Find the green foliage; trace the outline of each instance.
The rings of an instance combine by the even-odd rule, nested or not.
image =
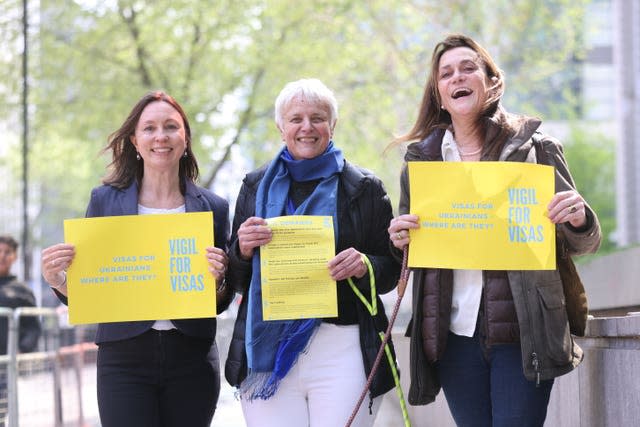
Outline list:
[[[505,103],[510,110],[531,113],[552,111],[553,106],[561,106],[552,114],[561,116],[574,108],[566,76],[571,65],[582,54],[579,31],[585,0],[490,1],[382,0],[319,0],[299,3],[286,0],[223,0],[219,1],[165,0],[70,1],[50,0],[39,4],[37,31],[33,29],[31,72],[33,179],[42,183],[43,217],[83,214],[89,188],[98,184],[108,159],[97,156],[108,135],[120,125],[137,99],[150,89],[166,89],[184,106],[191,120],[196,155],[202,169],[201,183],[229,182],[232,187],[222,193],[236,195],[243,174],[272,156],[282,144],[273,120],[273,101],[286,82],[303,77],[318,77],[334,90],[341,108],[335,139],[349,160],[375,171],[386,183],[393,202],[397,204],[398,177],[402,156],[402,149],[383,151],[395,134],[404,133],[415,119],[434,44],[449,32],[466,32],[484,44],[506,72],[508,85]],[[21,52],[14,44],[20,39],[19,1],[5,0],[0,8],[8,20],[0,22],[0,45],[9,47],[0,62],[14,64]],[[19,67],[0,68],[0,95],[4,96],[3,112],[17,108]],[[230,160],[241,167],[221,169]]]
[[[22,51],[22,8],[19,0],[3,0],[0,4],[0,46],[2,46],[2,50],[0,50],[0,117],[3,120],[9,119],[15,122],[19,113],[19,107],[21,99],[21,91],[20,87],[22,80],[21,76],[22,62],[20,55]]]
[[[587,128],[574,126],[568,142],[564,145],[565,149],[565,155],[578,191],[597,214],[601,224],[603,238],[599,253],[604,254],[614,250],[616,244],[610,239],[616,227],[615,200],[615,141],[601,132],[591,130]]]

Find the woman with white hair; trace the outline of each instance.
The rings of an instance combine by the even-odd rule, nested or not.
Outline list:
[[[332,92],[318,79],[302,79],[286,85],[275,101],[275,120],[285,145],[273,160],[245,177],[238,196],[232,231],[227,282],[243,295],[225,370],[226,377],[231,385],[238,387],[247,426],[265,427],[338,426],[346,423],[365,385],[380,344],[379,332],[386,329],[388,321],[379,295],[390,291],[395,287],[400,267],[390,253],[386,226],[392,218],[392,208],[382,182],[371,173],[346,161],[332,139],[338,115],[337,102]],[[335,227],[336,254],[327,267],[332,278],[337,281],[338,317],[316,318],[285,321],[264,321],[262,315],[262,298],[259,248],[271,241],[272,232],[265,219],[285,215],[317,215],[332,216]],[[369,388],[369,405],[363,405],[354,420],[352,426],[372,426],[383,394],[395,386],[389,363],[382,363]],[[377,312],[372,315],[357,294],[377,302]]]

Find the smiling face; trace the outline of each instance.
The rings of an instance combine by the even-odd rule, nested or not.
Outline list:
[[[178,170],[179,162],[187,147],[185,126],[181,115],[174,107],[164,101],[154,101],[145,107],[136,126],[134,134],[130,139],[144,161],[144,167],[164,171],[174,168]]]
[[[437,77],[437,86],[442,106],[450,114],[453,121],[468,120],[475,121],[481,113],[487,101],[491,82],[486,75],[478,54],[473,50],[467,47],[456,47],[443,53],[439,62]]]
[[[328,146],[334,130],[335,124],[331,125],[330,120],[330,108],[322,103],[311,102],[298,96],[294,98],[285,106],[282,116],[283,117],[282,124],[279,128],[282,138],[285,143],[290,154],[295,160],[312,159],[324,153]]]

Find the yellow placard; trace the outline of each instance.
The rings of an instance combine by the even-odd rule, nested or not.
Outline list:
[[[332,216],[286,216],[266,219],[272,231],[272,239],[270,243],[261,247],[260,252],[262,287],[263,320],[279,320],[332,317],[337,317],[337,293],[336,282],[331,279],[327,264],[335,255],[335,249],[333,220]]]
[[[75,324],[124,321],[216,317],[216,301],[215,280],[209,271],[205,248],[214,244],[213,212],[194,212],[177,214],[138,215],[74,219],[64,220],[65,242],[75,245],[76,255],[68,271],[69,322]]]
[[[508,162],[409,162],[411,213],[419,216],[420,229],[410,230],[409,266],[463,269],[506,270],[555,270],[555,227],[546,215],[546,208],[554,194],[554,169],[550,166],[536,164]]]

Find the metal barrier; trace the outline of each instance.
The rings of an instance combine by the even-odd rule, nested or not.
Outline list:
[[[96,382],[95,367],[97,348],[92,342],[85,342],[82,336],[80,342],[61,347],[61,330],[58,310],[50,308],[24,307],[13,310],[6,308],[0,308],[0,317],[8,318],[8,340],[7,355],[0,355],[0,426],[16,427],[20,426],[37,427],[87,426],[98,425],[98,413],[96,399]],[[18,353],[18,345],[20,320],[26,316],[39,317],[42,331],[37,351],[29,353]],[[87,328],[73,328],[74,336],[82,335]],[[6,385],[4,396],[1,385]]]

